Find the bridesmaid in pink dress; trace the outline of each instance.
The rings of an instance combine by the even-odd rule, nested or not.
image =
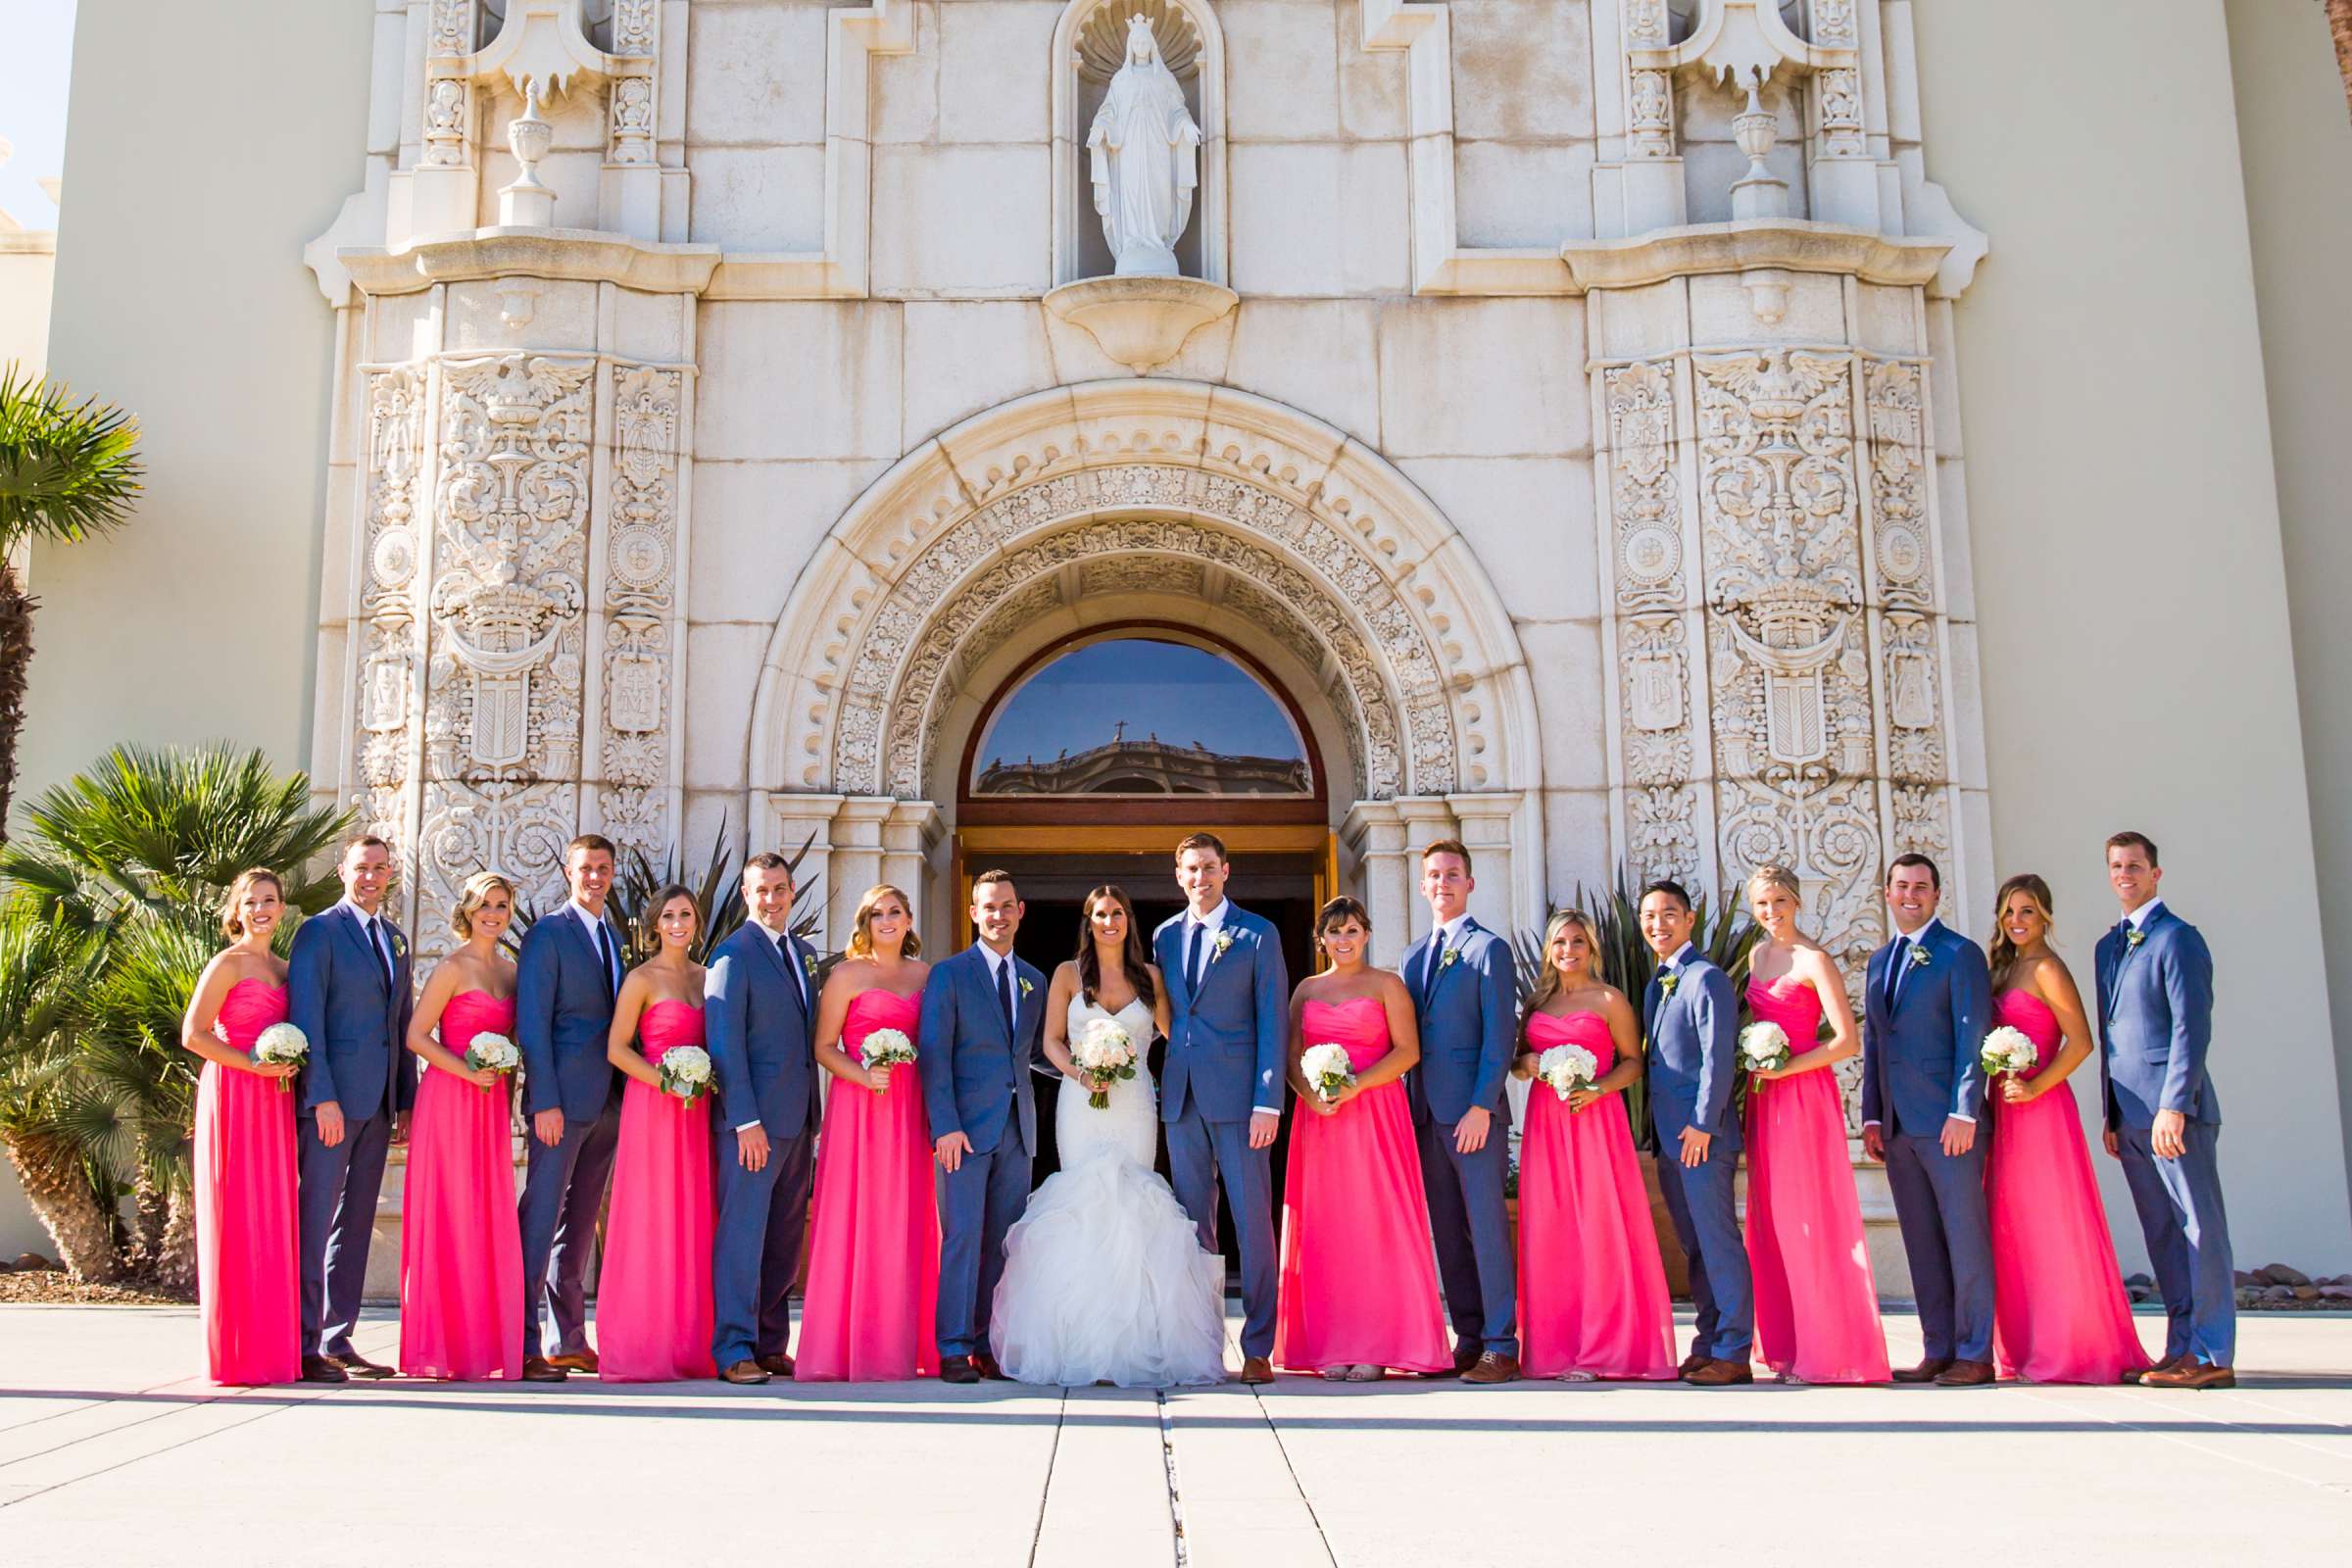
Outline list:
[[[1533,1082],[1522,1136],[1518,1253],[1519,1308],[1525,1375],[1580,1382],[1597,1379],[1669,1380],[1676,1378],[1671,1301],[1623,1094],[1642,1073],[1638,1018],[1624,995],[1594,973],[1598,940],[1588,915],[1569,909],[1552,915],[1545,934],[1546,968],[1530,999],[1513,1072],[1522,1079],[1535,1079],[1543,1052],[1559,1045],[1579,1045],[1593,1055],[1598,1075],[1563,1100],[1546,1082]]]
[[[660,1062],[668,1051],[704,1047],[704,968],[691,957],[703,921],[693,892],[671,883],[648,904],[655,956],[628,973],[617,996],[608,1046],[609,1058],[626,1077],[596,1310],[601,1379],[609,1383],[712,1379],[713,1305],[711,1262],[714,1228],[711,1096],[703,1092],[690,1101],[662,1089]]]
[[[1317,915],[1316,936],[1331,966],[1299,984],[1292,1001],[1290,1080],[1298,1097],[1289,1152],[1274,1361],[1286,1370],[1317,1372],[1329,1380],[1377,1381],[1389,1370],[1449,1374],[1453,1359],[1440,1303],[1428,1209],[1402,1078],[1420,1058],[1411,996],[1396,973],[1368,966],[1371,921],[1362,904],[1344,896],[1328,902]],[[1357,1077],[1330,1102],[1314,1095],[1301,1075],[1300,1058],[1308,1046],[1343,1045]]]
[[[289,1090],[296,1066],[257,1064],[249,1054],[263,1030],[287,1018],[286,965],[270,948],[284,911],[282,884],[270,870],[241,872],[222,902],[222,928],[233,944],[210,960],[198,981],[183,1021],[181,1044],[205,1059],[198,1087],[193,1147],[200,1309],[212,1380],[226,1386],[297,1382],[300,1372],[294,1095]]]
[[[413,1113],[403,1203],[399,1369],[407,1377],[466,1381],[520,1378],[522,1362],[521,1255],[514,1194],[511,1079],[505,1070],[468,1067],[466,1054],[483,1036],[514,1038],[515,966],[498,948],[514,914],[514,889],[503,875],[481,870],[466,881],[450,926],[464,944],[433,968],[414,1010],[407,1045],[426,1065]]]
[[[1857,1384],[1888,1382],[1890,1372],[1847,1143],[1842,1096],[1832,1065],[1856,1054],[1858,1038],[1842,979],[1827,953],[1798,930],[1798,879],[1787,868],[1769,864],[1756,869],[1749,882],[1750,913],[1768,937],[1751,955],[1747,1002],[1756,1021],[1778,1024],[1788,1037],[1792,1059],[1785,1066],[1751,1073],[1744,1126],[1748,1166],[1747,1242],[1754,1285],[1757,1351],[1784,1383]],[[1825,1012],[1832,1028],[1829,1042],[1817,1043]]]
[[[2024,1032],[2039,1050],[2032,1074],[2003,1073],[1985,1096],[1993,1126],[1985,1175],[1995,1271],[1995,1357],[1998,1374],[2037,1383],[2131,1384],[2150,1365],[2131,1314],[2069,1078],[2090,1053],[2092,1039],[2079,993],[2065,964],[2050,949],[2051,894],[2041,877],[2029,873],[2011,878],[2000,890],[1990,959],[1997,1022]]]
[[[934,1375],[938,1362],[934,1329],[941,1241],[935,1192],[934,1155],[921,1085],[913,1065],[866,1067],[860,1053],[869,1034],[896,1029],[917,1045],[921,994],[928,971],[906,894],[892,885],[870,888],[858,905],[844,960],[831,971],[820,994],[813,1040],[816,1060],[831,1076],[819,1143],[796,1375],[802,1381],[901,1381]]]

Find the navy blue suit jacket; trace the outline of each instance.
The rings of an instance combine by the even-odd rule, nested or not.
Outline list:
[[[1450,964],[1441,956],[1425,990],[1422,981],[1435,930],[1408,947],[1398,969],[1413,999],[1420,1045],[1420,1061],[1407,1076],[1409,1102],[1416,1121],[1456,1122],[1474,1104],[1509,1119],[1506,1080],[1516,1048],[1516,995],[1513,954],[1507,942],[1479,926],[1473,917],[1465,922]]]
[[[1669,996],[1654,972],[1643,993],[1643,1031],[1647,1045],[1645,1069],[1653,1123],[1661,1142],[1660,1159],[1674,1158],[1683,1130],[1690,1127],[1721,1141],[1726,1150],[1737,1151],[1740,1144],[1740,1119],[1727,1114],[1733,1091],[1740,1013],[1729,976],[1694,948],[1676,970],[1676,985]]]
[[[1004,1130],[1016,1115],[1024,1148],[1034,1156],[1037,1145],[1032,1074],[1038,1067],[1047,988],[1043,974],[1016,956],[1012,958],[1014,1020],[1009,1032],[988,960],[976,944],[933,965],[923,990],[916,1059],[933,1139],[961,1130],[977,1154],[993,1152],[1003,1140]],[[1139,1053],[1150,1042],[1137,1041]]]
[[[386,987],[382,966],[353,906],[343,903],[299,923],[289,956],[288,1017],[310,1043],[309,1058],[298,1079],[300,1114],[310,1115],[322,1103],[335,1102],[346,1117],[355,1120],[408,1109],[414,1102],[416,1078],[405,1044],[413,1009],[412,959],[408,942],[388,920],[383,922],[394,956],[394,983]]]
[[[720,1128],[739,1128],[757,1119],[770,1139],[790,1139],[816,1125],[819,1109],[811,1039],[814,1003],[818,993],[816,956],[797,935],[786,937],[808,998],[807,1006],[778,941],[755,921],[747,921],[712,952],[706,972],[705,1041],[713,1065]]]
[[[1206,1121],[1246,1121],[1259,1105],[1280,1112],[1286,1091],[1290,987],[1277,934],[1271,923],[1228,902],[1220,930],[1232,939],[1220,956],[1212,949],[1203,957],[1202,981],[1196,996],[1185,973],[1186,916],[1181,913],[1156,928],[1152,952],[1170,992],[1171,1021],[1160,1093],[1162,1120],[1178,1120],[1189,1088]]]
[[[2094,954],[2101,1023],[2101,1056],[2105,1125],[2112,1129],[2150,1127],[2157,1110],[2180,1111],[2188,1121],[2219,1124],[2222,1114],[2207,1069],[2213,998],[2211,955],[2198,930],[2160,906],[2146,920],[2142,940],[2134,947],[2120,926],[2101,939]]]
[[[614,1090],[617,1074],[606,1054],[614,1003],[606,965],[586,928],[567,904],[534,922],[521,942],[516,978],[516,1043],[524,1060],[523,1097],[527,1115],[560,1108],[569,1121],[593,1121],[603,1113]],[[608,919],[616,957],[625,964],[625,942]]]
[[[1911,956],[1891,1013],[1886,1004],[1886,984],[1894,945],[1891,941],[1872,955],[1867,970],[1864,1027],[1863,1121],[1884,1123],[1890,1108],[1898,1131],[1921,1137],[1936,1137],[1948,1116],[1981,1117],[1985,1085],[1981,1055],[1984,1040],[1993,1025],[1991,993],[1986,956],[1974,942],[1937,921],[1926,929],[1911,951],[1928,954],[1924,965]]]

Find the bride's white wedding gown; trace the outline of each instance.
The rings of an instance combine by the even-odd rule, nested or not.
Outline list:
[[[1221,1382],[1224,1376],[1223,1259],[1200,1248],[1196,1228],[1152,1164],[1158,1137],[1155,1083],[1139,1060],[1137,1078],[1112,1083],[1107,1109],[1091,1106],[1087,1089],[1064,1077],[1054,1118],[1060,1167],[1035,1194],[1005,1240],[1005,1262],[991,1313],[991,1346],[1005,1374],[1023,1383],[1081,1386],[1106,1381],[1122,1387],[1164,1387]],[[1154,1033],[1152,1011],[1139,998],[1112,1015],[1077,997],[1068,1007],[1068,1037],[1075,1042],[1094,1017],[1113,1016],[1142,1050]]]

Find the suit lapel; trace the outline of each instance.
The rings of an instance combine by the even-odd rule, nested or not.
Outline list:
[[[389,996],[381,959],[368,938],[361,918],[355,907],[345,905],[337,906],[343,913],[341,924],[343,933],[348,943],[365,963],[366,972],[369,974],[381,993]]]
[[[1401,958],[1402,972],[1410,994],[1418,1009],[1426,1012],[1432,988],[1424,987],[1423,980],[1426,954],[1436,935],[1434,931],[1410,945]]]
[[[802,1000],[799,975],[794,972],[793,965],[799,961],[798,941],[788,934],[782,944],[767,934],[765,929],[755,922],[747,927],[757,945],[764,950],[768,959],[783,980],[793,999],[796,1007],[807,1018],[807,1008]],[[793,956],[788,960],[783,950],[787,947],[793,948]]]
[[[1449,969],[1456,966],[1445,962],[1445,949],[1441,948],[1438,953],[1436,966],[1431,972],[1424,1004],[1425,1007],[1434,1002],[1434,998],[1445,983]],[[1473,918],[1465,918],[1458,940],[1453,946],[1455,952],[1465,951],[1472,937],[1481,929]],[[1433,932],[1431,940],[1434,944],[1437,933]]]

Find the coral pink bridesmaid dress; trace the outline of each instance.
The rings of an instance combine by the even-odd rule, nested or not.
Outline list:
[[[714,1227],[711,1095],[699,1096],[693,1103],[631,1076],[624,1090],[596,1315],[600,1377],[604,1382],[644,1382],[709,1379],[716,1374],[711,1354],[713,1308],[711,1264]],[[656,1065],[669,1049],[704,1046],[704,1009],[683,1000],[662,1000],[649,1004],[640,1016],[639,1043],[643,1054]]]
[[[518,1379],[522,1362],[522,1264],[515,1200],[510,1078],[487,1089],[429,1066],[418,1086],[408,1152],[401,1245],[401,1334],[397,1365],[404,1376],[454,1380]],[[472,989],[452,995],[443,1009],[437,1033],[444,1047],[462,1057],[478,1034],[514,1035],[515,1001]]]
[[[2133,1324],[2069,1080],[2023,1104],[2002,1100],[1997,1082],[1986,1089],[1992,1135],[1985,1175],[1995,1271],[1995,1358],[1998,1375],[2042,1383],[2113,1384],[2126,1372],[2150,1365]],[[2061,1029],[2052,1008],[2030,993],[2011,989],[1996,1000],[1997,1020],[2026,1034],[2038,1047],[2037,1071],[2046,1066],[2061,1045]]]
[[[1524,1373],[1534,1378],[1583,1374],[1598,1379],[1670,1380],[1676,1376],[1672,1305],[1623,1094],[1612,1094],[1577,1113],[1544,1083],[1534,1084],[1521,1145],[1518,1267]],[[1587,1011],[1557,1017],[1538,1012],[1529,1022],[1528,1044],[1536,1053],[1571,1043],[1592,1052],[1601,1075],[1614,1066],[1615,1045],[1604,1016]]]
[[[1411,1372],[1449,1371],[1453,1361],[1440,1304],[1429,1217],[1404,1087],[1393,1081],[1360,1094],[1327,1117],[1302,1101],[1292,1117],[1274,1362],[1293,1371],[1365,1364]],[[1384,1004],[1375,997],[1333,1004],[1307,1001],[1301,1013],[1305,1044],[1340,1044],[1360,1075],[1392,1050]]]
[[[920,1081],[912,1063],[894,1066],[886,1093],[835,1077],[829,1084],[819,1145],[796,1378],[807,1381],[899,1381],[934,1375],[938,1361],[934,1329],[941,1245],[932,1145]],[[903,998],[877,986],[853,997],[845,1018],[842,1048],[856,1060],[867,1036],[878,1029],[895,1029],[917,1041],[921,993]]]
[[[193,1149],[200,1305],[212,1380],[224,1385],[258,1385],[297,1381],[300,1371],[294,1093],[271,1079],[208,1061],[200,1071]],[[288,1017],[285,988],[248,978],[230,987],[218,1011],[217,1034],[248,1055],[263,1030]]]
[[[1757,1351],[1771,1370],[1796,1382],[1856,1385],[1890,1381],[1889,1366],[1846,1139],[1842,1099],[1835,1072],[1822,1068],[1774,1081],[1751,1080],[1745,1113],[1748,1189],[1747,1242],[1753,1278]],[[1776,1023],[1788,1034],[1793,1055],[1815,1048],[1823,1004],[1810,983],[1792,974],[1768,982],[1751,981],[1746,995],[1756,1020]]]

